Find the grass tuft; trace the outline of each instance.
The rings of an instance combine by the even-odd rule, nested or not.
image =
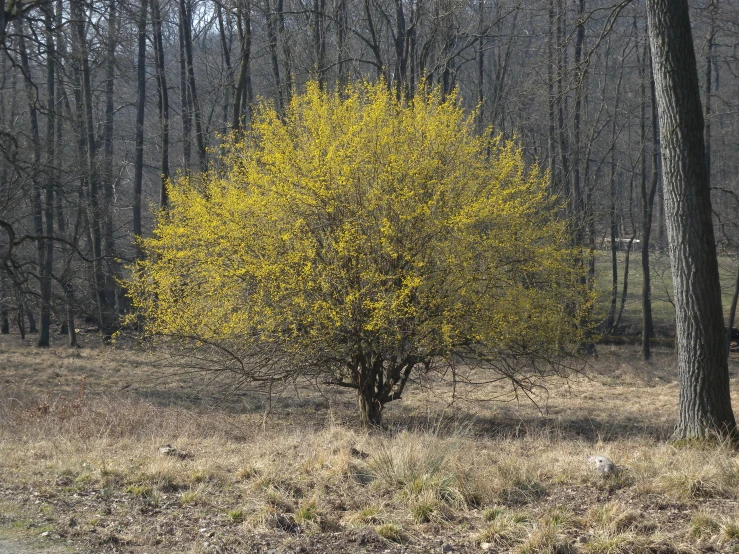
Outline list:
[[[391,523],[386,523],[377,527],[376,531],[379,536],[387,540],[398,543],[403,541],[403,528],[397,524]]]

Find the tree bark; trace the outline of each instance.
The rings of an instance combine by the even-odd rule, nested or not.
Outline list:
[[[75,21],[75,27],[76,55],[81,66],[80,77],[82,107],[83,111],[83,131],[85,135],[85,144],[87,156],[87,179],[88,189],[87,193],[89,204],[88,216],[93,255],[93,275],[97,304],[100,329],[104,342],[109,342],[112,335],[114,325],[110,307],[105,292],[105,282],[103,266],[101,231],[101,215],[98,178],[96,166],[97,160],[97,151],[93,113],[93,103],[87,39],[85,35],[85,13],[84,8],[80,0],[74,0],[72,4]]]
[[[275,25],[275,16],[272,11],[270,0],[265,0],[265,16],[272,72],[275,83],[276,95],[276,107],[279,112],[284,111],[285,102],[283,96],[278,57],[277,50],[277,35]]]
[[[231,22],[229,12],[227,12],[227,17],[224,23],[223,8],[221,2],[216,2],[216,10],[219,34],[220,38],[224,65],[226,69],[226,81],[223,93],[223,116],[224,132],[227,128],[227,124],[230,120],[230,109],[232,105],[231,98],[234,87],[234,78],[231,60],[232,30]]]
[[[736,424],[731,405],[719,276],[713,227],[710,191],[707,172],[703,113],[701,107],[699,84],[687,0],[647,0],[648,25],[659,118],[663,168],[666,222],[673,280],[680,385],[678,419],[673,440],[705,439],[715,435],[736,437]]]
[[[252,102],[251,93],[251,86],[250,67],[252,32],[251,29],[250,4],[246,1],[240,1],[237,5],[236,17],[240,43],[240,65],[238,78],[235,88],[232,113],[232,130],[237,131],[241,128],[245,117],[250,119],[250,107]],[[247,108],[242,111],[242,107]]]
[[[31,171],[32,191],[33,227],[36,238],[36,251],[39,277],[43,275],[45,264],[44,260],[46,249],[44,238],[43,212],[38,173],[41,167],[41,149],[37,102],[37,90],[35,85],[31,80],[31,70],[26,45],[24,24],[21,19],[16,19],[14,23],[18,37],[18,42],[21,65],[25,78],[33,152],[33,160],[34,166]],[[29,308],[23,307],[28,311],[29,321],[29,332],[33,333],[37,331],[34,317]]]
[[[186,55],[185,53],[184,24],[182,13],[178,19],[178,41],[180,100],[182,132],[183,154],[183,160],[184,172],[186,176],[190,174],[192,139],[192,118],[190,104],[187,72]]]
[[[325,70],[326,33],[325,16],[325,0],[313,0],[313,44],[315,64],[314,70],[315,72],[315,77],[322,89],[325,85]]]
[[[555,0],[549,0],[548,19],[547,52],[547,76],[548,106],[548,133],[547,137],[548,153],[549,177],[549,194],[554,195],[559,193],[556,175],[557,170],[556,163],[556,150],[555,131],[556,127],[555,106],[556,99],[554,86],[555,82],[554,72],[555,60]]]
[[[46,185],[44,191],[44,205],[45,233],[47,237],[44,241],[43,264],[40,275],[41,281],[40,291],[41,295],[40,323],[37,347],[50,347],[51,306],[52,280],[54,245],[53,241],[54,229],[53,207],[55,183],[56,148],[55,139],[55,115],[56,105],[55,82],[55,68],[56,56],[53,32],[53,14],[52,6],[48,5],[44,11],[44,15],[46,31],[47,67],[47,105],[46,154],[47,174]]]
[[[158,103],[161,131],[161,173],[160,196],[160,208],[167,208],[168,201],[167,183],[169,179],[169,99],[165,68],[164,52],[162,36],[162,24],[159,0],[152,0],[151,4],[155,54],[156,60],[156,78],[158,94]]]
[[[113,161],[114,145],[114,117],[115,53],[117,42],[117,5],[120,0],[109,0],[108,32],[106,49],[105,86],[105,115],[103,145],[102,184],[101,220],[103,239],[103,254],[105,258],[105,265],[104,286],[107,305],[112,308],[116,302],[116,285],[115,276],[119,273],[115,249],[113,211],[114,195]]]
[[[564,80],[567,72],[568,61],[567,54],[567,47],[568,37],[566,33],[566,11],[563,4],[563,0],[558,0],[557,15],[557,42],[558,46],[557,59],[557,74],[556,78],[557,90],[558,144],[560,157],[562,185],[566,187],[570,183],[569,150],[566,125],[567,115],[567,99]],[[572,192],[567,190],[568,199],[572,199]]]
[[[207,157],[205,135],[203,128],[199,101],[197,93],[194,71],[194,67],[192,47],[192,20],[191,13],[192,9],[190,0],[179,0],[179,8],[181,25],[182,43],[184,50],[186,66],[188,95],[188,99],[195,126],[196,143],[198,151],[199,166],[201,171],[205,171],[207,167]]]
[[[650,249],[654,202],[658,184],[657,161],[653,156],[652,165],[651,184],[647,186],[646,163],[646,151],[642,155],[641,197],[642,219],[642,234],[641,241],[642,247],[641,260],[643,280],[642,287],[642,355],[645,360],[651,359],[651,340],[654,335],[654,329],[651,299]],[[657,118],[657,110],[654,98],[654,81],[649,60],[648,40],[645,46],[641,87],[642,102],[641,107],[641,136],[642,144],[646,146],[646,108],[647,98],[646,82],[647,74],[650,81],[650,88],[649,92],[652,116],[653,137],[656,137],[658,123]],[[656,153],[656,140],[653,149]]]
[[[711,122],[712,112],[712,86],[714,42],[716,30],[716,6],[717,0],[709,0],[708,7],[710,14],[710,21],[709,30],[706,42],[705,67],[705,118],[704,116],[705,127],[704,131],[707,173],[709,188],[711,184]]]
[[[586,63],[582,59],[582,54],[585,38],[584,12],[585,8],[585,0],[579,0],[578,5],[574,61],[577,78],[575,93],[575,98],[573,128],[574,138],[572,153],[572,211],[575,229],[573,235],[574,246],[581,251],[584,240],[584,222],[583,218],[584,206],[584,200],[582,191],[580,158],[581,152],[581,124],[583,108],[583,91],[586,74]]]
[[[138,46],[137,69],[137,110],[135,140],[134,194],[133,209],[133,232],[135,239],[142,236],[141,210],[143,173],[144,127],[144,123],[146,96],[146,32],[147,4],[146,0],[141,0],[138,24]],[[138,259],[143,257],[137,242],[136,251]],[[156,65],[159,71],[159,59]]]

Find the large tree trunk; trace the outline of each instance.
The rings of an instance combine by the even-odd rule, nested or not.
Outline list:
[[[724,436],[736,437],[736,424],[731,405],[720,288],[705,151],[703,116],[687,0],[647,0],[648,24],[659,117],[664,182],[665,212],[673,279],[680,384],[678,422],[673,436],[675,440],[704,439],[717,433]]]

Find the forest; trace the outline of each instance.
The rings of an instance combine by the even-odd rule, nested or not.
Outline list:
[[[96,2],[61,1],[5,2],[1,36],[0,169],[2,245],[2,333],[14,328],[38,334],[38,345],[48,345],[52,326],[75,344],[80,319],[98,328],[105,341],[119,328],[130,307],[123,281],[142,254],[137,238],[151,236],[157,211],[168,205],[167,180],[216,168],[229,132],[249,129],[255,108],[267,102],[280,114],[310,80],[336,91],[357,80],[381,80],[408,99],[422,86],[438,87],[444,95],[456,90],[465,108],[475,111],[477,129],[517,140],[528,162],[549,170],[550,192],[566,200],[566,214],[576,222],[576,240],[587,249],[590,272],[603,294],[600,332],[607,336],[628,333],[655,336],[646,294],[643,329],[625,328],[621,321],[630,268],[640,267],[640,280],[650,278],[650,252],[658,257],[666,245],[659,139],[643,1],[560,0],[430,1],[280,0]],[[691,16],[705,120],[705,137],[718,249],[730,262],[736,250],[736,85],[737,6],[731,0],[691,2]],[[728,293],[726,305],[732,328],[737,294]],[[657,329],[665,337],[675,333],[669,322]]]

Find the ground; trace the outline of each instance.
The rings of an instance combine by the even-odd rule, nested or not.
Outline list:
[[[181,368],[175,376],[165,353],[148,353],[127,343],[99,349],[92,337],[83,337],[85,348],[70,350],[60,345],[43,352],[14,336],[0,337],[0,552],[187,553],[503,552],[540,553],[739,552],[739,457],[725,444],[672,446],[666,442],[675,418],[678,395],[674,351],[659,348],[652,363],[639,362],[637,347],[603,346],[581,371],[538,391],[537,406],[527,400],[511,401],[503,382],[456,389],[442,379],[415,383],[405,398],[386,407],[387,430],[366,432],[358,427],[354,398],[346,391],[317,391],[308,383],[294,383],[267,396],[263,390],[242,390],[226,396],[223,382]],[[600,476],[589,463],[589,455],[608,455],[620,468],[616,475]],[[739,391],[738,364],[732,360],[732,388]]]

